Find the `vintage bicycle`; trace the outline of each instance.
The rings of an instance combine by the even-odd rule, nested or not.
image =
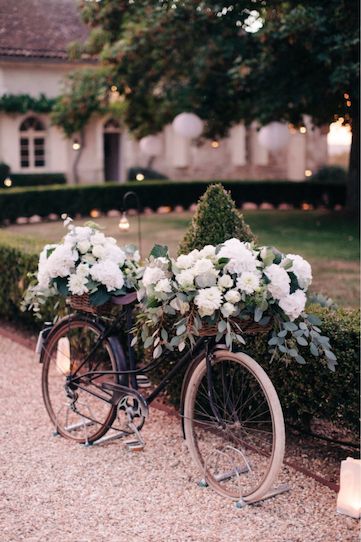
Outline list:
[[[42,392],[45,406],[57,434],[76,442],[88,445],[127,436],[133,439],[126,442],[131,450],[140,450],[145,446],[140,432],[149,414],[149,407],[175,377],[185,370],[179,410],[184,437],[202,478],[201,484],[210,486],[223,496],[233,499],[240,505],[257,501],[285,490],[285,488],[271,489],[282,465],[285,445],[284,419],[278,396],[268,376],[256,361],[243,352],[231,352],[222,344],[217,344],[211,330],[204,330],[193,349],[188,351],[169,365],[169,370],[159,384],[146,394],[139,386],[140,377],[156,370],[162,362],[162,358],[137,368],[134,350],[131,345],[132,314],[136,299],[136,292],[120,297],[114,297],[111,302],[119,308],[115,317],[104,315],[104,307],[97,308],[90,305],[87,295],[71,297],[73,311],[54,325],[45,327],[39,336],[38,349],[42,366]]]

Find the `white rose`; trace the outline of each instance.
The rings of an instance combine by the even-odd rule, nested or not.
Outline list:
[[[279,306],[285,313],[289,318],[292,321],[299,317],[303,311],[305,307],[306,301],[306,295],[302,290],[298,289],[295,292],[284,297],[279,301]]]
[[[258,267],[262,265],[260,261],[257,258],[257,253],[251,250],[248,244],[240,242],[238,239],[232,238],[224,243],[218,254],[218,258],[229,258],[230,260],[224,267],[225,270],[232,274],[240,274],[245,271],[251,272],[255,272]]]
[[[100,232],[97,232],[92,235],[90,240],[93,245],[98,244],[104,244],[104,243],[106,239],[104,234]]]
[[[79,276],[84,277],[89,274],[90,269],[88,264],[80,263],[76,269],[76,274]]]
[[[233,285],[233,280],[231,276],[227,274],[223,274],[218,280],[218,287],[223,290],[224,289],[231,288]]]
[[[213,263],[208,259],[206,258],[202,258],[198,260],[197,260],[191,270],[192,270],[194,276],[200,275],[204,273],[208,273],[215,270]]]
[[[186,291],[192,290],[196,289],[194,287],[194,277],[193,273],[189,270],[184,270],[175,276],[177,282],[181,288],[182,289]]]
[[[93,230],[89,227],[83,227],[79,226],[74,228],[73,232],[75,236],[78,243],[82,241],[89,240]]]
[[[166,278],[163,270],[157,267],[146,267],[143,276],[142,280],[145,287],[155,284],[160,280],[164,278]]]
[[[180,299],[176,297],[170,302],[170,306],[174,308],[177,312],[178,311],[183,315],[189,311],[190,306],[188,302],[185,302]]]
[[[278,300],[288,295],[290,288],[290,278],[287,272],[281,267],[275,264],[273,264],[266,268],[264,272],[271,282],[267,286],[268,291],[270,292],[273,298]]]
[[[236,312],[236,308],[232,303],[226,302],[221,308],[221,312],[224,317],[227,318]]]
[[[80,240],[77,244],[77,247],[79,251],[81,254],[85,254],[89,250],[91,246],[89,241],[85,240],[81,241]]]
[[[289,273],[291,271],[296,275],[299,286],[305,291],[310,285],[312,281],[312,269],[309,263],[304,259],[301,256],[292,254],[287,254],[286,258],[292,260],[292,267],[288,269]]]
[[[94,257],[100,259],[104,258],[106,252],[105,247],[100,244],[95,244],[92,250],[92,253]]]
[[[260,283],[258,275],[254,273],[247,272],[243,272],[237,281],[237,288],[240,288],[239,289],[247,294],[251,294],[255,292],[259,287]]]
[[[198,308],[199,313],[201,317],[208,316],[212,316],[216,310],[220,308],[222,300],[222,296],[221,293],[217,287],[212,287],[199,290],[197,295],[195,298],[195,303]]]
[[[194,261],[193,257],[189,254],[187,255],[180,255],[176,260],[176,266],[180,269],[187,269],[191,267],[193,265]]]
[[[210,258],[210,259],[214,258],[216,250],[216,247],[212,245],[206,245],[201,251],[200,249],[199,256],[201,258]]]
[[[227,302],[234,304],[239,302],[241,300],[241,296],[239,292],[236,290],[229,290],[224,296]]]
[[[172,290],[170,280],[166,278],[162,279],[156,284],[156,285],[154,289],[155,292],[160,293],[170,293]]]

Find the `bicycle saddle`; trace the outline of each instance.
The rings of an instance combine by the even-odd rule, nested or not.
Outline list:
[[[132,303],[137,300],[137,292],[135,291],[130,293],[123,296],[112,297],[111,299],[111,303],[113,304],[120,305],[128,305]]]

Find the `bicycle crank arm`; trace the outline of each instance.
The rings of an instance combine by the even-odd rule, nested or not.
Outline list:
[[[118,405],[120,401],[124,396],[131,397],[137,400],[140,408],[141,414],[144,418],[147,418],[149,412],[148,405],[143,397],[140,393],[135,390],[123,385],[107,382],[101,384],[102,389],[113,392],[113,395],[111,399],[111,404]]]

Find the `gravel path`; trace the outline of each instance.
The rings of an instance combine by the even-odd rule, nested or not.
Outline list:
[[[31,542],[204,542],[356,542],[359,538],[357,521],[336,514],[336,493],[293,470],[284,469],[280,481],[288,481],[292,487],[291,492],[241,510],[209,489],[200,489],[195,482],[198,478],[180,433],[180,427],[177,419],[154,409],[143,431],[147,445],[143,452],[133,453],[126,450],[121,441],[98,447],[85,448],[60,438],[51,437],[51,426],[42,403],[40,387],[40,367],[31,351],[0,336],[2,375],[0,387],[1,411],[1,439],[0,456],[2,475],[0,490],[0,542],[16,542],[24,540]]]

